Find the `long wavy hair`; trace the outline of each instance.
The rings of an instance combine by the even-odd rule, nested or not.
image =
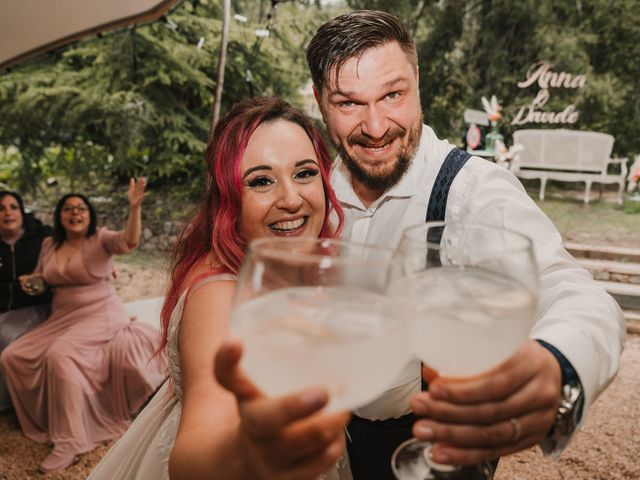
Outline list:
[[[67,193],[57,202],[54,213],[53,240],[56,249],[60,247],[66,238],[66,232],[61,222],[61,213],[67,199],[75,197],[81,199],[88,209],[90,217],[88,228],[86,235],[87,238],[95,234],[97,230],[97,216],[93,206],[85,195],[77,193]]]
[[[182,292],[194,285],[201,277],[216,273],[226,273],[237,274],[247,245],[239,233],[238,224],[241,210],[242,188],[240,167],[248,141],[258,126],[265,122],[282,119],[296,124],[304,129],[312,143],[319,162],[325,197],[325,216],[320,237],[336,237],[344,224],[344,214],[334,193],[329,184],[330,157],[321,135],[309,117],[285,101],[271,97],[254,97],[241,101],[233,106],[224,117],[219,120],[208,143],[205,156],[206,166],[205,178],[206,190],[191,219],[176,242],[171,255],[171,280],[161,312],[162,330],[161,350],[166,344],[170,317]],[[205,261],[209,261],[207,273],[194,275],[196,271]],[[335,227],[330,224],[330,216],[338,220]]]

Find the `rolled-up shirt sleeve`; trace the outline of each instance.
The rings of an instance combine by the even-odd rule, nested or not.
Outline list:
[[[447,210],[447,221],[478,223],[493,225],[519,232],[531,238],[538,266],[540,283],[537,320],[530,333],[531,338],[543,340],[557,348],[569,361],[576,371],[584,388],[586,408],[590,405],[611,381],[617,372],[626,334],[625,320],[617,303],[563,247],[561,236],[553,224],[528,195],[517,178],[512,173],[485,160],[473,157],[469,168],[463,169],[455,180],[450,195],[457,197],[452,204],[460,207]]]

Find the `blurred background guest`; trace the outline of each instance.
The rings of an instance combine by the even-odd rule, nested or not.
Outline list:
[[[27,331],[39,324],[48,316],[50,310],[51,292],[49,288],[43,288],[39,295],[29,295],[20,288],[19,276],[33,272],[37,264],[43,239],[53,233],[51,227],[43,225],[40,221],[25,213],[24,204],[20,195],[3,189],[0,193],[0,354],[9,344]],[[0,412],[11,408],[11,400],[3,378],[0,373]]]
[[[40,465],[40,471],[47,473],[64,469],[73,463],[77,454],[90,450],[102,442],[119,436],[127,429],[131,416],[160,384],[166,375],[166,361],[162,355],[154,355],[160,340],[159,331],[152,326],[130,320],[114,287],[112,256],[131,252],[139,243],[141,228],[141,206],[145,188],[144,179],[131,180],[128,188],[129,214],[125,230],[117,231],[96,227],[96,212],[87,197],[75,193],[64,195],[55,208],[53,237],[44,241],[35,273],[41,275],[54,290],[51,316],[42,324],[13,342],[0,356],[0,367],[5,377],[22,430],[27,437],[39,443],[52,442],[53,449]],[[20,281],[24,290],[28,290],[33,276],[23,276]]]

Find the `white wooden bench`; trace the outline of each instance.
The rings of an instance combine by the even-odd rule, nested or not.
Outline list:
[[[607,184],[618,184],[618,203],[622,205],[627,170],[626,159],[611,159],[614,137],[604,133],[561,129],[522,129],[514,132],[514,144],[521,144],[525,149],[517,154],[511,167],[514,174],[523,179],[540,179],[540,200],[544,200],[546,184],[548,179],[569,182],[585,182],[584,203],[589,203],[592,183]],[[619,172],[609,173],[610,164],[620,164]]]
[[[156,297],[147,299],[124,303],[126,313],[132,317],[137,317],[137,320],[160,329],[161,328],[160,313],[164,301],[164,297]]]

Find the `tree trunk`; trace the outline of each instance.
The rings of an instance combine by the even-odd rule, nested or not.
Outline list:
[[[217,74],[216,91],[213,108],[213,117],[210,134],[210,138],[212,136],[214,128],[219,118],[220,114],[221,102],[224,80],[226,56],[230,19],[230,0],[223,0],[224,13],[223,14],[223,27],[222,31],[220,53],[217,70]]]

